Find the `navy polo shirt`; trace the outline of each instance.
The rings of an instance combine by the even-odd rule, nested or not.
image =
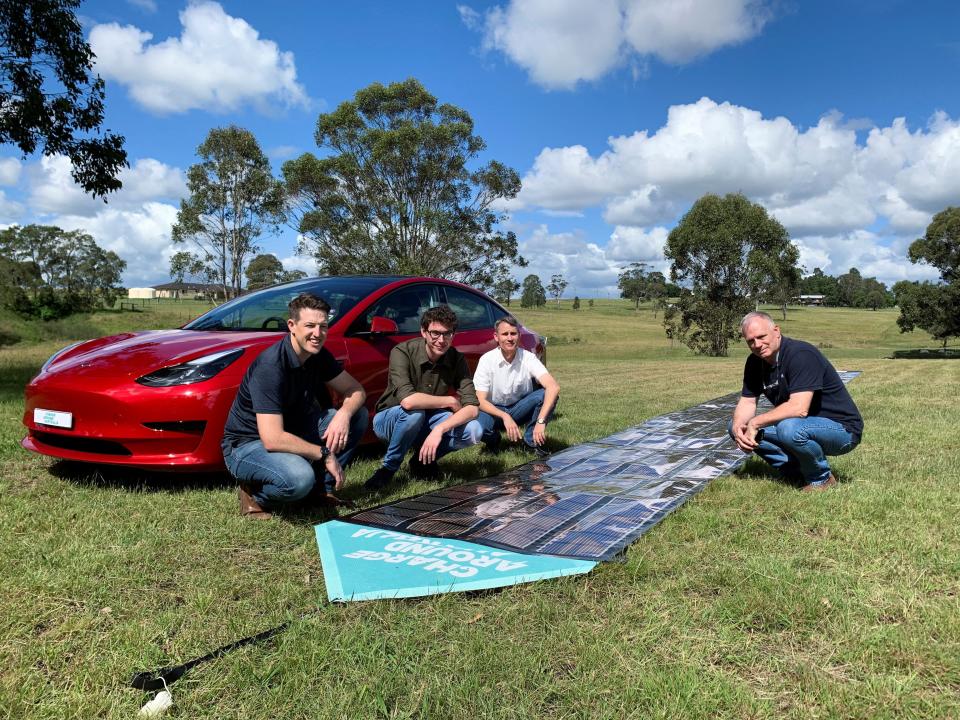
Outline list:
[[[342,366],[325,347],[301,364],[291,344],[290,336],[286,335],[279,341],[262,352],[248,368],[229,413],[225,424],[223,446],[237,447],[260,438],[256,421],[256,414],[282,414],[284,430],[301,437],[305,434],[306,424],[314,408],[325,411],[332,407],[332,400],[325,384],[343,373]]]
[[[792,393],[808,391],[814,392],[807,416],[826,417],[838,422],[859,441],[863,431],[863,420],[846,387],[832,365],[816,347],[807,342],[786,337],[782,337],[776,365],[772,366],[755,355],[750,355],[745,362],[742,392],[742,397],[758,397],[762,394],[775,406],[785,403]]]

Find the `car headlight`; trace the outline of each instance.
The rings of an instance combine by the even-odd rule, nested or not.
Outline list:
[[[57,351],[53,354],[44,362],[37,375],[44,373],[50,365],[52,363],[60,356],[76,347],[86,341],[77,341]]]
[[[244,348],[224,351],[204,356],[181,364],[160,369],[137,378],[136,382],[149,387],[166,387],[203,382],[215,376],[242,355]]]

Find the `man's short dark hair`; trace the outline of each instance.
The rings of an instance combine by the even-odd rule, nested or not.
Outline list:
[[[510,315],[505,315],[496,320],[494,324],[494,328],[495,332],[499,332],[499,326],[504,323],[509,325],[518,330],[519,330],[520,324],[518,320],[514,316]]]
[[[421,330],[426,331],[431,323],[435,322],[443,325],[448,329],[452,331],[456,330],[458,326],[458,319],[456,313],[447,305],[441,305],[430,308],[424,312],[421,318],[420,324]]]
[[[288,305],[289,318],[298,323],[301,310],[307,309],[320,311],[326,314],[329,319],[330,307],[328,303],[321,298],[309,292],[304,292],[294,298]]]

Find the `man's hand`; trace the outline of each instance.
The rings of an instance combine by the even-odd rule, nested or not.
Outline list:
[[[334,415],[322,436],[323,441],[332,454],[336,454],[340,452],[346,447],[349,434],[350,416],[341,410]]]
[[[335,490],[340,490],[344,482],[344,474],[343,470],[334,454],[330,453],[326,458],[324,464],[326,469],[335,480]]]
[[[543,445],[546,439],[546,424],[537,423],[535,422],[533,433],[533,437],[534,443],[538,446]]]
[[[516,422],[508,415],[502,419],[507,436],[512,442],[517,442],[521,439],[522,434]]]
[[[437,429],[433,429],[424,441],[420,449],[419,458],[423,464],[433,463],[436,459],[438,447],[443,437],[443,432]]]
[[[752,453],[757,446],[756,440],[757,428],[749,421],[740,425],[734,424],[732,429],[735,442],[742,451],[746,453]]]

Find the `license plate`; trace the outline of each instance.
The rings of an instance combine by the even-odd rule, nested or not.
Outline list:
[[[72,412],[57,411],[35,408],[34,411],[34,423],[61,428],[71,429],[73,422]]]

